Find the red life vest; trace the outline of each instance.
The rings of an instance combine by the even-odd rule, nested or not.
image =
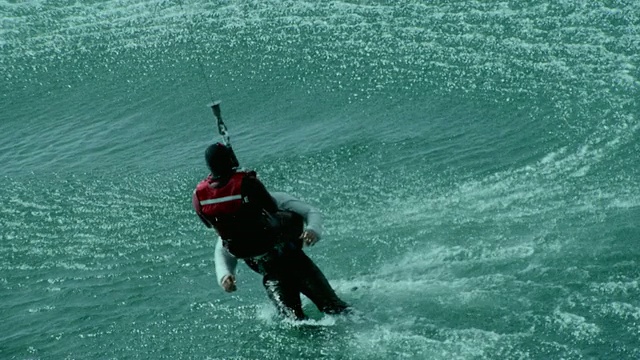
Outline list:
[[[242,181],[247,176],[255,176],[255,172],[251,171],[247,172],[241,171],[233,174],[226,184],[218,188],[218,182],[210,177],[209,177],[198,184],[195,191],[194,206],[197,213],[217,229],[223,239],[226,237],[223,229],[216,225],[220,222],[235,217],[240,213],[243,202],[241,191]]]
[[[287,212],[266,213],[263,208],[250,203],[250,199],[243,198],[241,190],[244,179],[248,177],[256,177],[255,171],[243,171],[234,173],[226,183],[221,186],[218,181],[209,177],[198,184],[193,197],[193,206],[198,215],[209,225],[213,226],[222,239],[225,247],[230,253],[239,258],[246,258],[264,254],[273,249],[277,242],[292,239],[297,239],[302,231],[303,220],[300,215]],[[282,226],[286,224],[290,226]]]

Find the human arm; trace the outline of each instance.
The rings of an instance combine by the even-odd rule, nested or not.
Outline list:
[[[300,237],[306,245],[310,246],[315,244],[321,238],[323,227],[323,222],[322,213],[314,207],[288,194],[279,192],[274,192],[272,195],[279,209],[294,212],[302,216],[305,223],[305,229]]]
[[[227,292],[232,292],[236,290],[235,281],[235,272],[238,260],[224,248],[221,237],[220,239],[219,237],[215,247],[215,257],[214,255],[216,277],[220,286]]]

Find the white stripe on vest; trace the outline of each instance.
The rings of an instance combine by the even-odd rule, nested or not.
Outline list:
[[[215,204],[232,201],[235,200],[239,200],[243,197],[240,195],[231,195],[233,196],[228,196],[219,198],[200,201],[200,206],[206,205]]]

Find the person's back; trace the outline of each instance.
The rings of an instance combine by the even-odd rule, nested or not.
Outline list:
[[[225,242],[225,245],[234,256],[242,258],[263,254],[271,248],[276,240],[270,214],[276,214],[277,206],[263,185],[257,178],[255,172],[239,170],[233,166],[229,149],[221,144],[217,143],[208,147],[204,155],[212,174],[198,184],[193,196],[193,205],[197,213],[206,226],[214,228]]]

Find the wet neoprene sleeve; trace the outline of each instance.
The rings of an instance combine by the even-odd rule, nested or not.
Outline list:
[[[273,192],[271,194],[276,203],[279,210],[286,210],[294,212],[302,216],[305,223],[305,229],[314,231],[318,235],[318,240],[321,238],[323,229],[323,221],[321,213],[317,209],[302,201],[286,193],[280,192]]]

